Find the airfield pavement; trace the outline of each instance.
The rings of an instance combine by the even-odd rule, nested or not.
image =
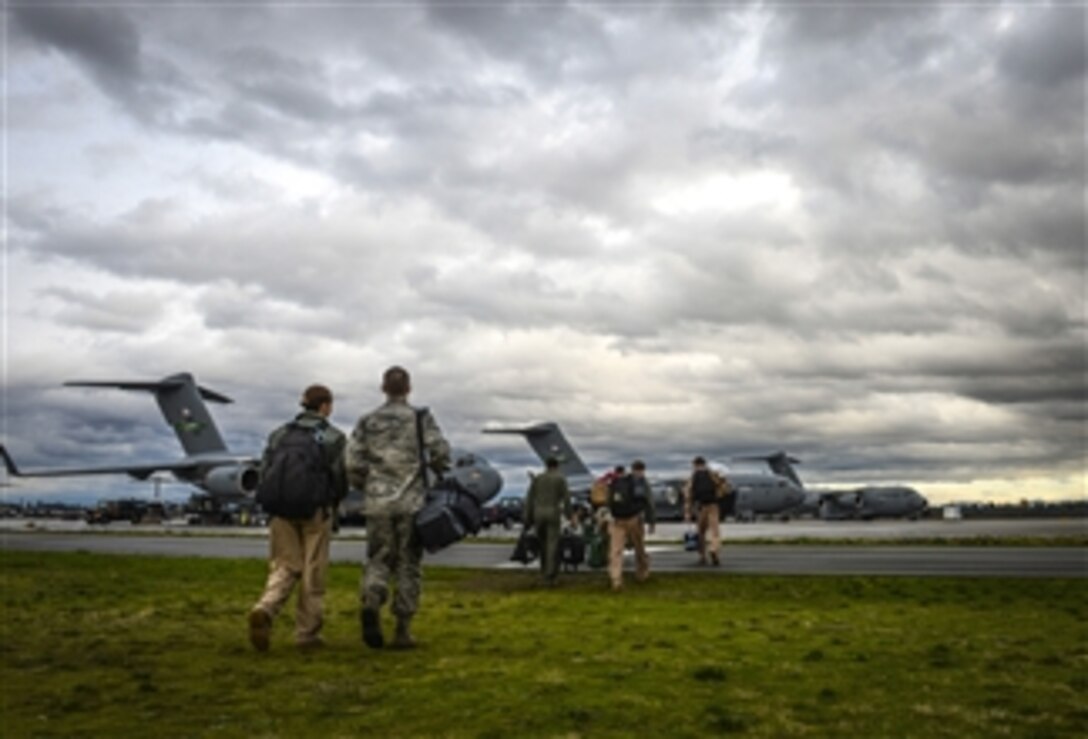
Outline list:
[[[679,523],[660,524],[648,543],[654,572],[719,572],[724,574],[873,575],[943,576],[1088,577],[1088,547],[1041,547],[893,544],[894,540],[956,538],[1027,537],[1083,537],[1088,531],[1088,522],[1081,519],[1017,519],[1013,520],[848,522],[798,521],[783,523],[725,524],[721,530],[725,547],[720,568],[698,567],[693,553],[685,552],[678,543],[687,527]],[[267,555],[266,532],[260,528],[208,528],[185,526],[133,526],[127,523],[93,527],[79,522],[44,522],[5,520],[0,528],[0,549],[39,551],[79,551],[140,555],[262,558]],[[492,529],[484,533],[490,539],[508,537],[509,541],[465,542],[424,558],[427,565],[520,570],[524,565],[508,561],[517,530]],[[346,528],[333,538],[332,561],[361,562],[365,557],[364,530]],[[743,545],[745,539],[773,540],[806,539],[858,539],[883,540],[878,545],[840,544]],[[582,566],[581,573],[594,571]]]

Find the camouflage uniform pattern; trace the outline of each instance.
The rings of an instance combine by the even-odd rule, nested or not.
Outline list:
[[[421,571],[422,547],[414,534],[414,515],[424,504],[426,482],[421,478],[416,426],[416,410],[403,399],[391,399],[377,409],[359,419],[347,444],[346,465],[350,486],[363,492],[363,511],[367,521],[367,562],[361,586],[360,598],[364,608],[380,608],[388,598],[390,577],[396,576],[398,590],[392,608],[397,617],[408,618],[417,611],[421,587]],[[450,468],[450,448],[430,412],[423,412],[421,419],[424,446],[430,468],[438,473]]]
[[[424,503],[425,481],[421,480],[416,428],[416,410],[405,401],[394,399],[359,419],[347,444],[346,467],[351,487],[364,493],[363,513],[368,517],[374,515],[415,514]],[[425,411],[422,416],[423,439],[431,469],[443,473],[450,466],[450,448],[431,414]]]

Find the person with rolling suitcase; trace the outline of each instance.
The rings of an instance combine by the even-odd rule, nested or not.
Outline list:
[[[586,539],[583,534],[582,518],[585,510],[580,503],[574,510],[569,526],[565,527],[560,536],[559,549],[559,559],[563,570],[567,572],[576,571],[586,558]]]

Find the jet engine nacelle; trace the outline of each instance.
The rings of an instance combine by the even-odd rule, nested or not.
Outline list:
[[[479,501],[486,501],[498,494],[502,487],[503,481],[498,472],[492,468],[488,462],[482,458],[469,452],[455,449],[453,453],[454,459],[452,469],[447,472],[446,476],[453,478]]]
[[[214,467],[206,473],[201,483],[202,487],[214,496],[226,498],[240,497],[250,495],[256,490],[259,479],[259,472],[257,468],[251,465],[238,464]]]

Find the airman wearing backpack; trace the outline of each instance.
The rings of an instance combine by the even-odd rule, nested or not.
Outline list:
[[[685,513],[685,522],[691,521],[693,508],[697,506],[697,524],[699,564],[706,565],[708,560],[715,566],[719,566],[720,528],[720,501],[728,490],[728,484],[722,476],[708,467],[704,458],[698,455],[693,461],[693,472],[684,487]]]
[[[329,557],[330,536],[336,507],[348,490],[344,461],[345,435],[328,421],[333,402],[329,388],[313,384],[305,390],[301,402],[303,410],[294,420],[278,428],[270,435],[262,458],[260,483],[256,499],[269,514],[270,556],[269,573],[264,591],[248,616],[250,641],[257,650],[266,651],[269,645],[272,622],[288,599],[295,585],[300,582],[295,623],[295,639],[299,648],[322,647],[323,600]]]
[[[649,578],[650,560],[645,546],[644,523],[648,524],[650,533],[654,533],[655,513],[651,488],[645,476],[645,464],[639,459],[632,463],[630,475],[621,475],[614,478],[609,487],[609,509],[612,517],[609,526],[610,549],[609,564],[609,574],[613,590],[623,590],[623,557],[626,543],[630,542],[634,550],[636,565],[636,580],[642,582]]]

